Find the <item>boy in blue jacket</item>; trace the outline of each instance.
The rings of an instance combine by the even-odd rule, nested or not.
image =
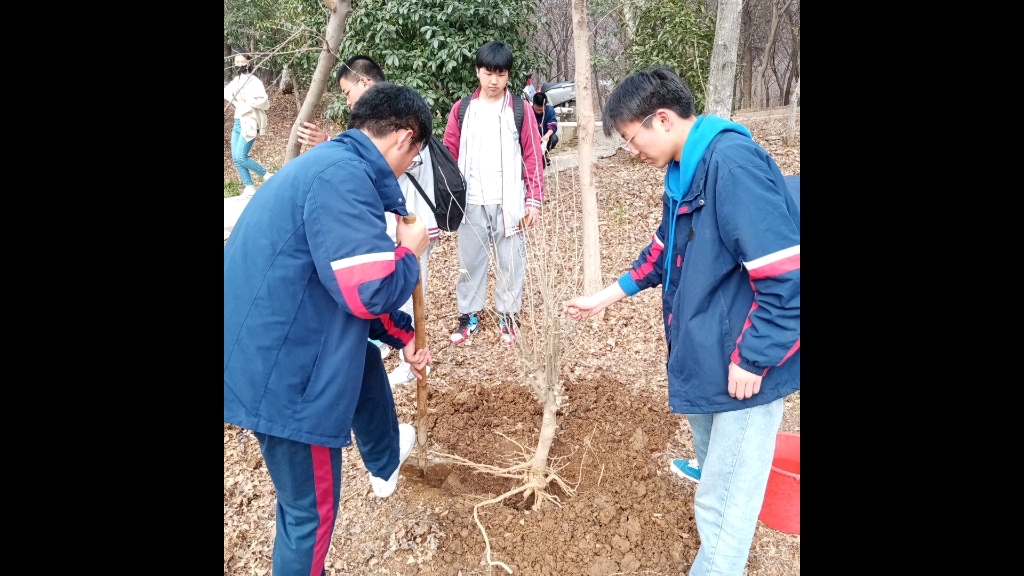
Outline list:
[[[547,95],[541,92],[533,95],[533,107],[541,137],[541,141],[545,148],[545,166],[550,166],[550,160],[547,153],[556,146],[559,140],[557,116],[553,107],[547,104]]]
[[[714,116],[695,116],[691,90],[670,68],[657,68],[632,74],[611,94],[603,115],[606,135],[614,127],[626,141],[624,148],[647,164],[666,168],[663,218],[651,241],[627,273],[598,293],[563,302],[565,312],[576,320],[591,317],[613,303],[647,288],[662,286],[662,309],[668,347],[667,369],[669,402],[673,412],[684,414],[691,426],[700,477],[695,494],[694,513],[701,543],[689,575],[742,576],[764,496],[783,413],[783,399],[800,388],[800,233],[799,210],[774,159],[751,138],[746,127]]]
[[[249,202],[224,246],[224,420],[254,432],[275,488],[277,499],[273,568],[274,576],[321,575],[334,526],[341,487],[341,448],[350,445],[353,431],[375,494],[383,498],[395,491],[400,464],[408,457],[416,438],[412,426],[398,423],[390,387],[378,349],[367,340],[372,337],[402,350],[418,377],[430,361],[429,349],[416,349],[410,316],[398,310],[412,293],[420,277],[418,257],[427,249],[429,238],[421,218],[414,224],[398,223],[397,243],[388,236],[385,212],[408,215],[397,177],[408,169],[431,133],[431,115],[425,101],[412,89],[381,82],[366,91],[350,118],[348,130],[287,163]]]

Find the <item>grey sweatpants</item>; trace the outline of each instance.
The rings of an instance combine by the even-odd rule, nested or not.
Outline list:
[[[484,308],[489,264],[489,251],[493,247],[496,263],[495,303],[498,313],[519,313],[521,306],[526,260],[526,248],[522,232],[506,238],[502,217],[501,205],[467,205],[464,219],[458,230],[458,241],[460,265],[460,274],[457,286],[457,302],[460,315],[479,312]]]

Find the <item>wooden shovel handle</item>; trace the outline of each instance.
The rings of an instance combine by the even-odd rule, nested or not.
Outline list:
[[[427,415],[427,379],[426,367],[422,371],[422,377],[417,379],[417,407],[416,422],[419,463],[422,472],[426,470],[427,435],[426,423]],[[421,274],[413,293],[413,303],[415,335],[415,345],[418,350],[426,347],[425,306]],[[403,217],[404,224],[413,224],[418,219],[414,213]]]

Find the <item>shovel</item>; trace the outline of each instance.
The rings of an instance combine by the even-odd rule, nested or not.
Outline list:
[[[427,367],[423,368],[421,377],[417,379],[417,402],[416,429],[419,459],[419,464],[422,471],[426,471],[427,437],[426,419],[427,415]],[[425,307],[421,274],[413,293],[413,304],[415,335],[415,345],[418,350],[426,347]],[[403,223],[412,224],[416,222],[416,214],[412,214],[403,217]]]

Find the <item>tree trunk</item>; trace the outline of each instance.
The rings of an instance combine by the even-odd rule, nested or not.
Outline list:
[[[532,479],[542,486],[546,485],[544,479],[547,475],[549,454],[557,429],[557,412],[559,405],[556,394],[545,384],[552,381],[546,371],[540,377],[545,379],[538,384],[543,388],[544,393],[538,396],[541,400],[543,414],[537,448],[532,457],[530,466]],[[553,378],[558,378],[556,373]]]
[[[768,38],[762,60],[758,68],[765,90],[765,107],[767,108],[770,103],[770,94],[768,76],[767,76],[770,64],[774,54],[774,45],[776,41],[776,36],[780,19],[780,14],[785,12],[793,0],[786,0],[780,7],[779,0],[772,3],[772,14]]]
[[[603,112],[603,100],[601,91],[601,87],[596,60],[591,59],[591,63],[593,87],[595,98],[597,105],[597,113],[599,116],[602,110]],[[597,45],[596,34],[592,33],[591,35],[592,43],[591,42],[592,55],[597,53]]]
[[[736,74],[736,60],[740,31],[742,0],[719,0],[717,14],[714,44],[711,56],[706,103],[704,113],[718,116],[727,119],[732,118],[733,97]]]
[[[286,163],[297,156],[302,145],[297,140],[297,128],[304,122],[311,121],[314,112],[328,86],[332,71],[337,60],[337,51],[344,37],[345,24],[352,7],[352,0],[324,0],[325,5],[331,13],[326,29],[326,41],[317,63],[310,86],[289,136],[284,163]]]
[[[792,96],[791,91],[794,80],[799,80],[799,34],[797,28],[792,24],[792,19],[787,11],[787,19],[790,25],[791,34],[790,41],[790,61],[789,76],[787,80],[786,89],[785,101],[788,105]]]
[[[600,265],[597,196],[593,178],[593,149],[595,124],[591,80],[591,61],[587,5],[587,0],[573,0],[572,6],[574,30],[574,43],[576,67],[575,74],[577,130],[580,183],[582,209],[583,293],[595,293],[602,288]]]
[[[622,4],[624,27],[622,41],[624,46],[629,46],[634,34],[636,28],[635,15],[633,5],[631,2],[623,2]]]
[[[294,70],[291,62],[285,64],[285,65],[280,78],[279,87],[282,94],[293,94],[295,87]]]
[[[772,65],[772,70],[775,81],[779,89],[780,102],[784,105],[785,101],[782,100],[784,89],[777,67],[776,61],[773,58]],[[787,73],[784,71],[783,76]]]
[[[741,79],[740,84],[740,108],[748,108],[752,106],[753,50],[752,43],[753,28],[751,24],[750,9],[749,2],[746,2],[742,10],[741,23],[743,42],[740,50],[741,68],[740,75]]]
[[[790,103],[790,115],[786,143],[789,146],[796,146],[797,134],[798,134],[796,124],[797,103],[799,98],[800,88],[800,80],[798,76],[796,83],[796,89]]]
[[[225,39],[224,46],[225,65],[224,68],[224,80],[225,84],[229,83],[233,76],[233,63],[231,48]]]

